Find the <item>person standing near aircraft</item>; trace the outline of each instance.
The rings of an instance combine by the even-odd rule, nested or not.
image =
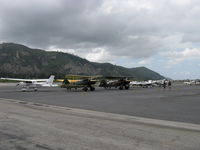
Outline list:
[[[164,80],[163,87],[165,90],[166,86],[166,81]]]
[[[169,79],[168,84],[168,86],[171,91],[171,81]]]

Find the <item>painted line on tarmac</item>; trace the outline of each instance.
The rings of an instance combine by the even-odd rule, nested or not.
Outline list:
[[[90,110],[82,109],[67,107],[58,106],[45,104],[39,103],[30,102],[14,99],[12,99],[0,98],[0,100],[9,102],[13,102],[17,104],[30,106],[39,108],[38,107],[42,108],[55,110],[81,114],[87,116],[85,115],[89,116],[104,119],[111,119],[114,121],[120,121],[130,123],[134,123],[148,125],[157,126],[166,128],[170,128],[184,130],[195,131],[200,132],[200,124],[196,124],[188,123],[173,121],[162,120],[146,118],[134,116],[117,114],[111,113],[94,111]]]

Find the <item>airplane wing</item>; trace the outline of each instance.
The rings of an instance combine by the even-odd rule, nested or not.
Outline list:
[[[94,79],[102,77],[101,75],[93,76],[77,75],[66,75],[65,77],[68,79],[76,80],[81,79]]]
[[[56,82],[63,82],[65,80],[63,79],[56,79]]]
[[[0,79],[5,80],[20,81],[30,81],[32,80],[24,79],[12,78],[0,78]]]
[[[41,86],[46,87],[58,87],[60,85],[56,84],[41,84]]]
[[[83,80],[88,79],[92,81],[98,81],[96,80],[102,78],[102,76],[101,75],[93,76],[78,75],[66,75],[65,78],[66,79],[71,83],[75,83]],[[59,82],[63,82],[65,80],[63,79],[58,79],[55,81]]]
[[[135,77],[131,76],[102,76],[103,79],[113,80],[117,80],[122,79],[130,80],[130,81],[135,79]]]
[[[70,83],[74,83],[82,80],[78,79],[80,80],[76,79],[69,79],[67,78]],[[56,82],[63,82],[65,80],[63,79],[56,79]]]
[[[45,82],[49,79],[25,79],[11,78],[0,78],[0,79],[5,80],[19,81],[26,82],[26,81],[31,82]]]

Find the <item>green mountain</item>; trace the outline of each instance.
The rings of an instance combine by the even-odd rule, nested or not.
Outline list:
[[[48,52],[43,50],[37,49],[32,49],[23,45],[16,44],[12,43],[4,43],[0,45],[0,77],[7,77],[30,78],[45,78],[52,74],[56,75],[57,78],[63,78],[67,74],[91,75],[117,76],[129,76],[133,77],[138,80],[159,79],[163,79],[164,77],[157,73],[151,70],[144,67],[131,68],[127,68],[119,66],[114,65],[109,63],[97,63],[91,62],[85,59],[75,56],[71,54],[60,52]]]

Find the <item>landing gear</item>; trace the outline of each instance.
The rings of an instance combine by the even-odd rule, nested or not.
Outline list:
[[[71,91],[71,88],[69,87],[65,88],[68,90],[66,91]]]
[[[125,89],[128,90],[130,88],[129,85],[125,85]]]
[[[90,91],[95,91],[95,88],[91,86],[90,89]]]
[[[37,92],[39,90],[36,88],[34,88],[34,91]]]
[[[82,90],[86,92],[88,91],[88,88],[86,87],[85,86]]]
[[[130,87],[129,85],[123,85],[125,86],[121,85],[119,86],[119,90],[123,90],[124,89],[128,90]]]
[[[121,86],[120,85],[119,90],[123,90],[123,86]]]

